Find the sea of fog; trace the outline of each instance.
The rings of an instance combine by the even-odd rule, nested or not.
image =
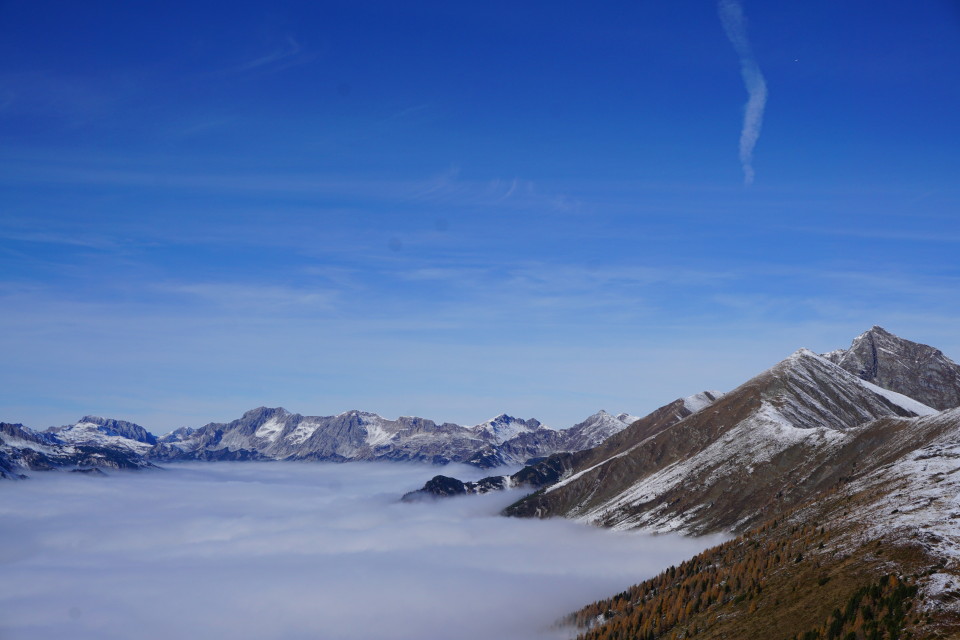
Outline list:
[[[582,605],[614,593],[700,551],[718,540],[616,533],[561,520],[540,521],[499,517],[498,511],[521,495],[515,492],[406,504],[398,498],[437,473],[477,477],[476,469],[401,464],[193,463],[168,465],[165,471],[88,476],[64,473],[36,473],[28,480],[0,485],[0,638],[7,640],[79,639],[120,640],[187,638],[354,640],[509,640],[570,637],[570,632],[550,628],[556,619]]]

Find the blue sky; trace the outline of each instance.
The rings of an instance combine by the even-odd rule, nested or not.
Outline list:
[[[32,2],[0,3],[0,353],[0,419],[41,427],[69,422],[87,413],[135,420],[155,432],[231,419],[255,405],[282,406],[301,413],[330,414],[353,408],[473,424],[504,411],[564,428],[601,408],[638,414],[702,389],[729,389],[802,346],[822,351],[842,346],[875,323],[960,359],[960,222],[960,8],[954,1],[741,3],[752,63],[768,89],[761,127],[752,155],[753,183],[746,185],[739,147],[748,95],[738,55],[715,2],[525,3],[250,2],[233,4],[228,15],[219,3]]]

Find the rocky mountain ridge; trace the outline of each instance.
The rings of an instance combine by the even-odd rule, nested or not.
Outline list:
[[[25,478],[25,471],[49,471],[63,469],[83,471],[95,469],[119,469],[132,470],[154,467],[131,443],[138,442],[121,436],[100,434],[89,440],[63,438],[58,431],[36,432],[20,424],[0,423],[0,479]],[[79,430],[87,430],[89,423],[81,421]]]

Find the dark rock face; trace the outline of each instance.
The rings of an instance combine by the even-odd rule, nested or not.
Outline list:
[[[86,475],[99,476],[107,476],[101,469],[96,467],[91,468],[78,468],[70,470],[73,473],[77,473]]]
[[[491,469],[508,464],[499,448],[491,445],[487,445],[479,449],[463,463],[482,469]]]
[[[587,457],[587,451],[575,453],[563,453],[555,454],[525,467],[511,476],[511,480],[514,485],[528,486],[535,489],[550,485],[559,481],[573,470],[579,459]]]
[[[831,352],[824,356],[839,366],[866,381],[910,397],[938,410],[943,410],[960,406],[960,367],[936,348],[901,338],[875,325],[868,331],[854,339],[849,349]]]
[[[439,498],[470,494],[483,494],[493,491],[500,491],[512,487],[510,476],[493,476],[474,481],[463,482],[455,478],[441,475],[437,475],[426,483],[422,489],[406,493],[401,500],[407,502],[428,498]]]
[[[17,424],[0,422],[0,441],[20,441],[32,443],[38,445],[48,445],[57,443],[56,438],[48,434],[35,432],[21,424]]]
[[[427,482],[422,489],[410,492],[406,494],[402,497],[402,501],[409,502],[432,497],[447,497],[468,494],[465,483],[455,478],[441,475],[437,475]]]

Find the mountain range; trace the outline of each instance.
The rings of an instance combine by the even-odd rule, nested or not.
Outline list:
[[[196,429],[185,427],[160,437],[133,423],[87,415],[74,424],[37,431],[18,424],[0,423],[0,477],[22,477],[29,471],[64,469],[83,471],[94,468],[129,469],[149,467],[161,462],[207,460],[417,461],[438,464],[461,462],[484,468],[518,464],[557,452],[590,448],[625,428],[637,418],[624,413],[613,415],[602,410],[568,429],[554,430],[533,419],[521,419],[502,414],[486,422],[470,427],[413,417],[390,420],[369,412],[350,411],[334,416],[303,416],[278,408],[259,407],[228,423],[211,423]]]
[[[18,425],[0,424],[0,472],[9,477],[40,469],[141,468],[171,460],[412,460],[437,463],[466,462],[484,468],[527,462],[518,472],[467,482],[439,474],[403,500],[415,500],[526,487],[532,491],[503,511],[512,517],[563,517],[613,529],[727,535],[730,540],[610,598],[588,605],[565,620],[585,639],[660,638],[775,638],[865,640],[885,638],[960,638],[960,367],[937,349],[901,338],[876,326],[854,339],[850,347],[819,355],[803,348],[729,392],[706,391],[671,402],[641,418],[600,412],[566,430],[552,430],[537,422],[504,415],[471,427],[414,418],[391,420],[357,410],[326,417],[303,416],[280,409],[257,408],[230,422],[181,429],[159,438],[132,423],[88,417],[75,424],[37,432]]]

